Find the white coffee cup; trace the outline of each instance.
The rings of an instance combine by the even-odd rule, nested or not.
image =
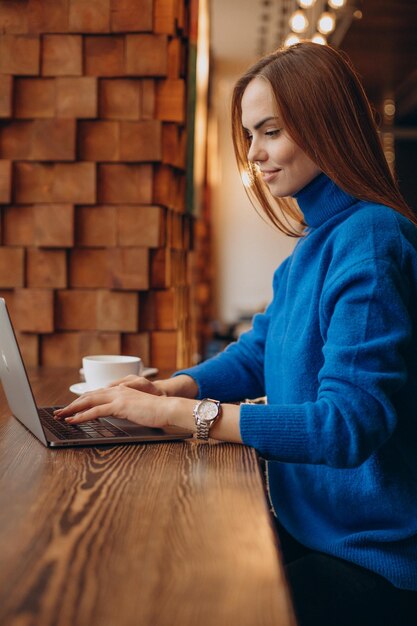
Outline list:
[[[134,356],[112,355],[93,355],[83,357],[82,362],[87,389],[91,390],[104,387],[114,381],[125,377],[129,375],[141,375],[143,368],[143,364],[141,358]]]

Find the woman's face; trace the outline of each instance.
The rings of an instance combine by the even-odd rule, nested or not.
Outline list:
[[[271,87],[267,81],[261,78],[255,78],[248,85],[242,97],[242,124],[250,141],[248,160],[254,163],[259,169],[263,179],[274,197],[282,197],[291,196],[295,194],[317,176],[321,171],[318,167],[288,135],[279,116]]]

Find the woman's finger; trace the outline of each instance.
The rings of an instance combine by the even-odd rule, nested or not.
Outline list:
[[[101,404],[75,414],[64,419],[66,422],[72,424],[81,424],[90,421],[95,420],[101,417],[108,417],[111,413],[111,404]]]
[[[134,375],[129,375],[127,376],[113,381],[107,385],[107,388],[116,387],[114,386],[123,385],[134,385],[141,377]]]
[[[66,416],[73,415],[81,411],[83,411],[95,405],[109,402],[114,395],[114,389],[101,389],[100,391],[88,392],[84,394],[65,407],[54,411],[54,416],[60,419]]]

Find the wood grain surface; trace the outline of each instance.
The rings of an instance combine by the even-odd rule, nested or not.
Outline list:
[[[235,626],[287,626],[295,624],[276,541],[272,528],[256,452],[244,446],[223,443],[201,444],[187,442],[95,447],[54,450],[46,448],[11,416],[1,391],[0,403],[0,626]],[[76,369],[34,369],[30,376],[39,405],[64,403],[73,397],[67,387],[77,380]]]

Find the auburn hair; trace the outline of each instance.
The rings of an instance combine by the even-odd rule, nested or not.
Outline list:
[[[402,196],[386,160],[371,107],[358,76],[348,60],[333,48],[310,42],[304,42],[279,50],[261,59],[244,74],[235,85],[232,98],[232,128],[234,149],[239,169],[249,175],[250,183],[246,188],[252,203],[258,202],[272,223],[287,235],[300,236],[305,225],[301,211],[293,198],[274,198],[257,172],[254,164],[248,161],[248,138],[242,126],[242,113],[241,102],[245,89],[254,78],[261,77],[270,83],[283,125],[290,137],[323,172],[347,193],[359,199],[389,206],[401,213],[417,225],[417,218]]]

